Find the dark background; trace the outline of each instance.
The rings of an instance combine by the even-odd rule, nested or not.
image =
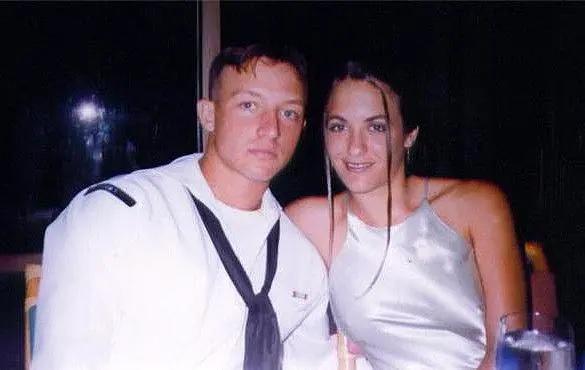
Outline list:
[[[422,175],[483,178],[497,183],[508,194],[521,240],[536,239],[543,241],[549,261],[556,275],[560,310],[576,326],[578,351],[584,351],[585,235],[585,29],[585,3],[447,3],[225,2],[221,4],[221,41],[224,46],[260,41],[292,44],[306,54],[310,64],[310,93],[309,124],[292,164],[274,181],[274,192],[284,204],[301,195],[324,193],[319,123],[323,96],[329,84],[328,75],[333,64],[348,57],[372,59],[401,69],[421,87],[424,120],[414,157],[413,171]],[[3,174],[0,183],[0,254],[42,251],[42,230],[80,189],[102,179],[137,168],[155,166],[192,151],[196,141],[193,99],[197,96],[197,3],[4,3],[0,5],[0,86],[4,108],[0,130],[0,164]],[[104,117],[93,126],[81,125],[72,113],[79,102],[90,100],[104,108]],[[12,292],[5,283],[1,292]]]
[[[2,46],[0,77],[4,107],[3,121],[0,127],[0,164],[2,168],[0,220],[0,253],[41,251],[43,230],[77,192],[90,184],[133,169],[163,164],[180,155],[190,153],[195,145],[195,125],[193,101],[196,95],[197,3],[137,3],[133,4],[93,3],[64,3],[0,3],[0,31]],[[92,123],[81,123],[73,113],[81,103],[91,101],[105,110],[103,119]]]
[[[0,88],[2,107],[0,133],[0,259],[3,254],[41,252],[44,228],[82,188],[106,178],[138,168],[156,166],[193,151],[196,139],[193,99],[197,96],[197,42],[199,37],[197,3],[111,3],[29,2],[25,3],[0,3]],[[23,370],[24,333],[23,315],[24,281],[21,273],[0,273],[0,370]],[[92,102],[103,110],[102,118],[94,122],[82,122],[74,113],[81,102]]]

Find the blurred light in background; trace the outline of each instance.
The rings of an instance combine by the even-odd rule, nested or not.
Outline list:
[[[103,118],[104,112],[105,114],[105,109],[90,101],[83,101],[75,108],[74,113],[78,120],[85,123],[91,123],[95,122],[99,118]]]

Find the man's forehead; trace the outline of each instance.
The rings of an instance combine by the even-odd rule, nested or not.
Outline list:
[[[265,66],[274,66],[278,64],[282,64],[289,65],[283,62],[277,61],[267,57],[255,57],[257,58],[252,58],[247,61],[243,64],[239,70],[240,73],[250,73],[255,74],[258,64]]]
[[[289,63],[278,61],[265,57],[260,57],[258,58],[254,58],[246,62],[240,67],[228,65],[221,71],[220,77],[231,76],[235,74],[240,75],[245,78],[254,79],[258,77],[258,74],[268,70],[279,68],[281,73],[284,72],[292,72],[299,81],[302,80],[294,67]]]
[[[254,59],[249,61],[239,69],[234,66],[226,66],[221,72],[218,79],[218,90],[228,94],[232,95],[240,90],[247,90],[244,86],[251,84],[253,85],[257,82],[260,88],[267,85],[281,85],[283,90],[289,90],[291,85],[288,85],[288,82],[298,83],[302,96],[305,93],[302,81],[298,73],[294,67],[288,63],[277,61],[263,57]]]

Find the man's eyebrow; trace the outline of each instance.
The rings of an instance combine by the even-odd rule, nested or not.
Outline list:
[[[256,98],[261,98],[263,94],[257,93],[257,92],[253,90],[242,89],[238,89],[233,91],[230,95],[230,97],[233,97],[237,95],[250,95]],[[304,103],[303,99],[299,99],[294,98],[290,99],[289,99],[284,102],[286,104],[293,104],[304,105]]]
[[[237,89],[230,94],[230,98],[239,95],[249,95],[258,98],[262,98],[261,94],[252,90],[244,89]],[[285,101],[284,104],[294,104],[302,106],[304,106],[304,100],[302,99],[297,99],[293,98]]]
[[[245,94],[250,95],[259,98],[262,96],[260,94],[254,91],[245,89],[236,89],[238,90],[234,90],[230,95],[230,97],[235,97],[233,96]]]
[[[283,102],[286,104],[294,104],[304,106],[304,101],[301,99],[290,99]]]

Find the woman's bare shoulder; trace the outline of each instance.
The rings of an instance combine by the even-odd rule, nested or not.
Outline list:
[[[436,178],[429,179],[429,200],[456,202],[460,205],[471,203],[477,205],[477,202],[485,203],[486,202],[498,202],[505,201],[505,195],[499,186],[491,182],[483,180],[473,179]]]
[[[504,192],[495,184],[484,180],[468,180],[448,178],[434,178],[429,180],[429,192],[428,197],[429,201],[441,219],[453,228],[461,235],[469,241],[473,240],[473,233],[486,224],[486,220],[500,220],[506,223],[510,221],[510,209]]]
[[[300,227],[304,224],[320,220],[321,221],[325,221],[328,216],[329,208],[327,198],[322,196],[309,196],[307,197],[300,198],[292,202],[285,207],[285,211],[289,218]]]
[[[331,219],[329,202],[326,196],[312,196],[298,199],[289,204],[285,209],[286,214],[317,248],[327,263],[329,263],[330,218]],[[336,195],[333,199],[335,211],[335,223],[336,227],[335,231],[336,235],[341,233],[341,229],[337,228],[341,223],[346,203],[344,200],[344,193]]]
[[[319,221],[328,222],[330,215],[330,205],[327,197],[323,196],[309,196],[307,197],[300,198],[290,203],[285,207],[285,211],[290,218],[294,221],[298,220],[299,222],[304,223],[303,220]],[[344,212],[346,204],[345,199],[345,193],[341,193],[333,196],[333,202],[335,210],[336,220],[338,215]]]
[[[285,207],[285,213],[293,222],[309,239],[320,250],[325,247],[329,228],[329,207],[327,198],[320,196],[311,196],[295,200]]]

